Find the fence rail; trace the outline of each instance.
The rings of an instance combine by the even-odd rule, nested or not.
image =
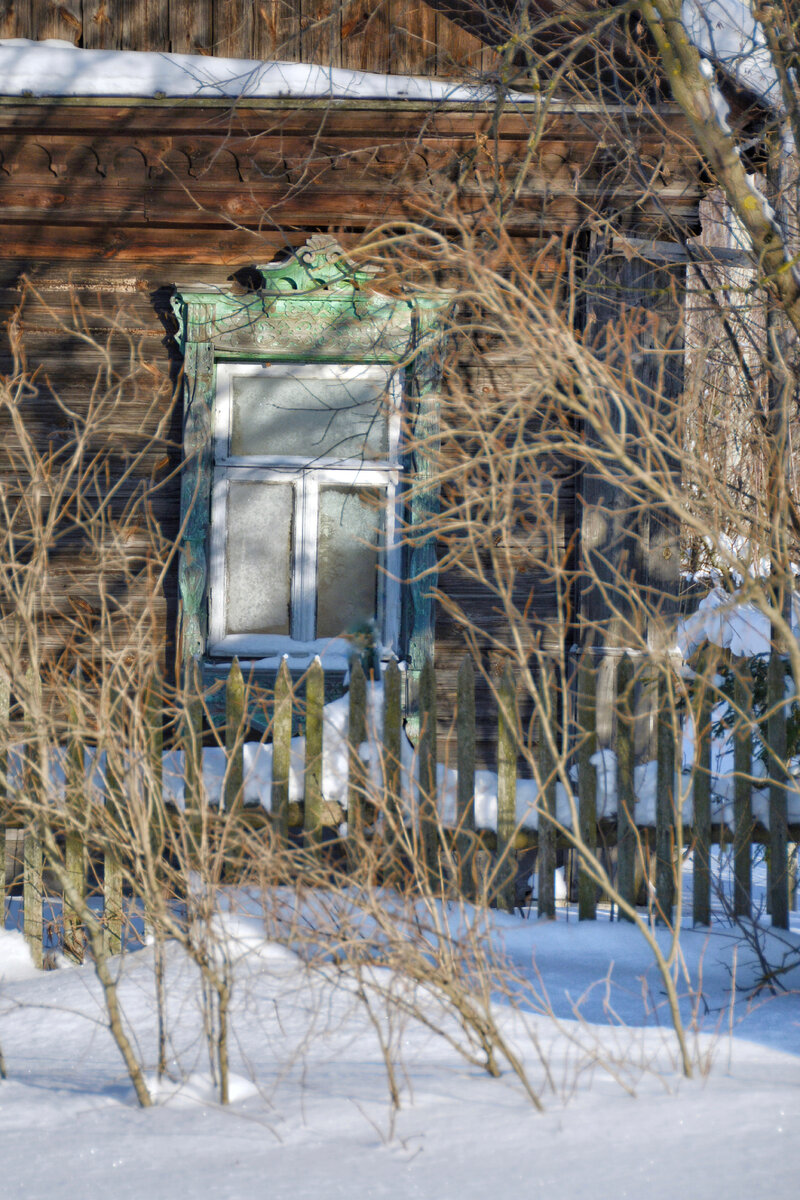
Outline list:
[[[432,662],[425,663],[419,690],[419,738],[412,749],[403,729],[400,668],[394,661],[385,669],[379,696],[356,662],[351,672],[344,743],[346,777],[334,798],[326,794],[325,757],[330,751],[322,666],[316,661],[304,677],[302,693],[294,687],[285,661],[278,673],[272,703],[268,804],[245,804],[248,686],[235,659],[225,683],[224,778],[213,804],[203,783],[203,697],[198,687],[181,714],[168,714],[181,732],[185,812],[170,808],[162,774],[165,711],[157,688],[147,687],[141,700],[151,790],[157,798],[152,816],[162,831],[180,818],[206,837],[216,818],[261,832],[279,849],[314,855],[335,835],[354,864],[372,839],[383,838],[385,875],[409,852],[398,832],[412,826],[429,886],[457,891],[470,901],[480,894],[511,911],[517,899],[517,859],[522,851],[537,851],[537,910],[542,917],[555,916],[557,855],[570,850],[576,863],[578,917],[593,920],[600,892],[597,861],[611,882],[621,914],[644,898],[657,918],[671,922],[680,852],[693,850],[693,920],[706,925],[711,915],[713,846],[731,846],[733,870],[732,907],[738,915],[752,914],[752,844],[765,845],[768,861],[768,904],[774,926],[787,928],[800,823],[800,783],[788,773],[786,688],[782,660],[772,656],[756,712],[749,664],[716,658],[708,649],[701,655],[687,703],[671,685],[671,676],[623,656],[616,666],[611,733],[599,746],[597,672],[585,655],[571,681],[563,679],[563,666],[544,662],[539,678],[539,720],[523,728],[514,675],[508,666],[497,683],[497,765],[493,821],[476,804],[475,668],[467,655],[458,674],[454,733],[444,746],[437,744],[436,679]],[[28,799],[51,771],[36,774],[28,752],[15,776],[11,768],[8,686],[0,688],[0,723],[7,732],[0,745],[0,896],[5,914],[8,886],[22,894],[23,929],[36,961],[42,963],[43,901],[48,854],[56,843],[63,860],[60,890],[64,892],[61,938],[65,952],[77,956],[81,939],[78,899],[86,895],[89,863],[102,897],[107,946],[113,953],[122,943],[124,864],[118,846],[93,837],[85,748],[77,733],[53,752],[62,764],[64,807],[53,801],[32,809]],[[124,751],[107,749],[100,777],[105,818],[123,820],[133,784]],[[688,731],[695,750],[689,771],[681,772],[677,747]],[[301,756],[302,796],[292,796],[292,774]],[[643,727],[656,751],[652,761],[640,745]],[[293,740],[293,715],[302,710],[303,736]],[[67,810],[87,815],[80,829],[63,817]],[[733,772],[723,773],[718,760],[733,756]]]

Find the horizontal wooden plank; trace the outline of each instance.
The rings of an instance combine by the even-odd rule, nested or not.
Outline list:
[[[627,159],[618,157],[614,149],[598,155],[596,138],[584,129],[566,139],[558,128],[539,133],[532,143],[529,128],[519,132],[483,130],[472,121],[460,129],[425,122],[405,129],[380,129],[380,122],[371,121],[361,130],[341,129],[332,121],[311,123],[309,128],[293,128],[277,123],[252,134],[223,127],[216,129],[172,129],[163,125],[151,131],[114,127],[111,131],[86,127],[74,131],[49,127],[31,130],[4,126],[0,108],[0,144],[5,174],[40,164],[57,175],[98,171],[102,175],[115,169],[115,159],[120,155],[139,153],[148,165],[171,153],[184,154],[197,171],[220,172],[240,157],[246,162],[273,157],[323,158],[327,155],[342,159],[343,167],[351,159],[372,156],[376,162],[402,162],[403,152],[412,152],[437,159],[451,155],[470,155],[470,163],[511,163],[516,159],[538,163],[543,170],[557,171],[572,165],[599,175],[628,171]],[[678,144],[664,143],[663,131],[642,131],[636,148],[640,156],[657,156],[653,165],[693,177],[688,160]]]
[[[55,132],[106,128],[124,134],[134,130],[166,132],[206,129],[212,133],[260,135],[267,126],[302,131],[318,127],[321,113],[325,116],[325,131],[377,132],[418,129],[423,125],[427,132],[443,129],[485,132],[498,120],[494,101],[432,103],[422,100],[386,100],[313,98],[244,100],[234,101],[219,96],[177,100],[61,97],[40,98],[0,97],[0,128],[40,129]],[[553,136],[556,129],[567,139],[588,135],[592,129],[619,130],[624,126],[628,139],[645,130],[667,130],[678,140],[690,133],[689,124],[676,103],[654,104],[646,112],[634,105],[584,102],[557,95],[546,99],[544,112],[537,103],[528,110],[507,104],[499,116],[502,133],[527,139],[532,129],[542,127],[546,136]]]
[[[32,219],[82,222],[90,211],[94,220],[114,219],[133,224],[144,222],[206,224],[232,218],[253,223],[266,209],[292,213],[296,219],[313,219],[321,212],[337,220],[348,214],[348,200],[359,216],[373,212],[377,219],[383,211],[403,212],[429,204],[441,207],[443,181],[421,169],[414,187],[408,174],[395,183],[370,170],[340,172],[301,164],[296,170],[288,168],[284,179],[261,178],[246,185],[209,184],[201,180],[165,178],[158,184],[143,179],[140,186],[28,184],[0,186],[0,212],[5,220]],[[535,210],[549,214],[554,205],[601,205],[608,189],[599,181],[584,178],[579,189],[532,173],[504,213],[505,222]],[[463,212],[491,210],[483,184],[466,182],[458,188],[458,207]],[[657,201],[666,208],[693,202],[697,197],[683,185],[662,190]],[[613,190],[616,205],[640,203],[640,189],[622,184]]]
[[[271,258],[286,247],[287,233],[274,230],[256,232],[219,228],[210,230],[185,228],[181,231],[170,228],[144,226],[131,230],[105,225],[63,226],[0,222],[0,243],[4,255],[24,264],[44,258],[63,261],[97,259],[99,269],[107,261],[139,263],[144,259],[163,264],[187,263],[208,264],[209,260],[232,267]],[[304,228],[297,240],[301,244],[310,232],[318,232],[318,227]]]
[[[24,277],[44,293],[48,304],[69,304],[69,293],[73,288],[81,300],[92,301],[105,305],[114,302],[107,298],[122,295],[125,303],[137,304],[158,285],[154,282],[154,267],[152,263],[142,262],[122,265],[113,263],[99,264],[92,259],[66,267],[43,258],[38,260],[25,272],[18,260],[6,258],[2,253],[3,248],[0,243],[0,285],[16,293],[25,289]],[[225,266],[206,262],[203,266],[204,282],[225,285],[230,273]],[[174,282],[180,286],[198,282],[198,271],[195,266],[175,263]]]
[[[52,218],[46,222],[0,220],[3,253],[24,263],[42,258],[56,259],[97,258],[101,260],[170,262],[229,264],[271,260],[290,240],[302,243],[309,234],[322,231],[365,230],[381,220],[416,220],[425,215],[425,206],[415,197],[369,197],[344,193],[334,196],[311,196],[298,201],[278,200],[257,216],[251,213],[212,222],[208,212],[201,221],[171,224],[74,223],[67,214],[63,220]],[[568,195],[542,201],[521,202],[503,220],[510,235],[540,235],[546,232],[558,233],[581,227],[588,216],[586,199]],[[629,206],[636,209],[640,229],[657,231],[672,220],[693,221],[696,206],[691,198],[677,197],[668,212],[662,198],[645,207],[629,196]],[[481,216],[483,204],[479,196],[461,203],[460,220]],[[452,226],[448,219],[441,225],[445,231]]]

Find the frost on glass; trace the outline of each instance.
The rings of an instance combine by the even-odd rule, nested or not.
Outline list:
[[[382,459],[388,456],[387,401],[385,377],[344,379],[287,377],[233,376],[232,388],[231,455],[235,457],[251,455],[283,455],[317,459]]]
[[[320,488],[319,513],[317,637],[335,637],[375,617],[376,611],[378,571],[378,548],[382,522],[381,493],[377,488],[356,489],[332,486]]]
[[[231,482],[228,491],[226,568],[227,576],[227,604],[226,633],[289,634],[290,614],[290,557],[293,502],[292,485]]]

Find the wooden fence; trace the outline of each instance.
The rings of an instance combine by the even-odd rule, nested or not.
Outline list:
[[[475,675],[472,660],[465,656],[458,677],[454,743],[437,747],[436,680],[432,662],[425,663],[419,686],[419,737],[414,751],[416,844],[432,886],[443,886],[441,847],[448,842],[446,886],[474,899],[477,863],[492,876],[491,899],[509,910],[514,908],[518,853],[537,851],[537,907],[540,917],[555,916],[557,855],[570,850],[576,863],[578,916],[593,920],[601,891],[593,862],[600,861],[612,880],[620,913],[644,898],[655,918],[670,922],[674,911],[677,859],[681,848],[693,849],[693,920],[707,925],[711,918],[713,845],[732,847],[733,913],[747,916],[752,911],[751,844],[765,844],[768,858],[768,904],[774,926],[788,927],[795,843],[800,839],[800,799],[785,769],[787,728],[783,667],[776,655],[770,664],[760,713],[754,712],[746,664],[737,664],[730,707],[734,753],[732,821],[713,811],[713,707],[720,702],[718,660],[701,662],[691,700],[695,730],[691,820],[685,821],[675,791],[679,770],[677,741],[688,714],[680,712],[667,670],[645,678],[642,666],[625,654],[617,664],[611,745],[616,763],[616,814],[606,815],[598,808],[597,670],[587,656],[582,659],[569,684],[545,662],[537,681],[548,704],[560,696],[561,723],[540,721],[523,730],[518,710],[517,685],[509,666],[497,683],[497,829],[477,829],[475,805]],[[225,779],[219,807],[227,819],[268,828],[273,845],[312,851],[345,819],[354,862],[362,839],[376,834],[375,812],[382,810],[393,821],[408,822],[409,796],[403,792],[402,674],[394,661],[383,672],[380,731],[382,773],[378,796],[369,784],[360,749],[368,737],[368,684],[358,662],[350,675],[346,806],[330,802],[323,789],[324,674],[317,661],[296,689],[284,661],[271,696],[272,774],[270,808],[248,809],[243,802],[246,684],[235,660],[226,680]],[[9,787],[8,737],[0,746],[0,861],[6,863],[6,829],[24,833],[21,868],[11,885],[22,894],[24,932],[36,961],[41,964],[45,857],[40,827],[26,819],[25,806]],[[649,694],[650,724],[655,730],[655,820],[637,824],[635,786],[637,721],[642,725],[642,690]],[[207,802],[202,785],[203,698],[198,693],[182,714],[187,819]],[[106,843],[102,850],[102,900],[108,950],[120,949],[123,920],[123,866],[116,846]],[[58,807],[50,805],[52,827],[60,833],[63,868],[74,895],[86,895],[87,843],[73,827],[58,829]],[[152,688],[142,702],[152,776],[160,788],[164,711]],[[437,807],[437,764],[446,757],[457,770],[455,823],[444,829]],[[300,709],[305,739],[302,802],[289,802],[293,720]],[[537,829],[517,817],[517,791],[519,772],[538,779]],[[86,782],[84,748],[76,737],[66,749],[67,787],[79,803]],[[121,769],[109,756],[104,775],[105,811],[120,811],[126,800]],[[63,946],[76,952],[81,936],[79,913],[64,895]],[[768,823],[753,815],[753,784],[768,788]],[[769,760],[768,779],[755,777],[753,751]],[[8,691],[0,691],[0,720],[8,727]],[[6,909],[6,873],[0,873],[0,897]]]

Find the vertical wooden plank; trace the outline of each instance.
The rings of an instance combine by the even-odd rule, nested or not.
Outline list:
[[[120,41],[120,48],[124,50],[166,52],[170,50],[168,0],[117,0],[121,24]]]
[[[277,847],[285,849],[288,843],[289,797],[292,723],[292,682],[285,656],[276,677],[273,725],[273,769],[271,801],[272,826]]]
[[[214,364],[212,343],[187,341],[184,363],[183,430],[184,463],[181,475],[181,522],[184,533],[179,552],[178,579],[181,602],[180,621],[180,652],[185,675],[205,649],[207,622],[207,545],[212,480],[211,417],[214,400]],[[191,332],[207,336],[210,314],[204,305],[189,306],[187,322]]]
[[[367,737],[366,710],[367,701],[366,680],[360,661],[356,658],[351,668],[349,696],[348,745],[348,793],[347,816],[349,853],[353,862],[357,863],[363,858],[365,829],[364,815],[366,772],[360,754],[360,747]]]
[[[242,845],[237,821],[243,807],[244,759],[244,727],[245,695],[244,683],[238,657],[234,656],[227,676],[225,690],[225,737],[226,767],[224,789],[221,806],[225,812],[225,876],[232,881],[236,879],[242,865]]]
[[[515,683],[510,665],[506,664],[498,690],[498,774],[496,888],[497,906],[508,912],[513,912],[515,907],[516,858],[513,846],[516,829],[516,799],[518,744],[518,727]]]
[[[751,795],[752,791],[752,726],[751,719],[752,693],[751,678],[748,659],[733,659],[735,724],[734,729],[734,776],[733,907],[734,915],[750,917],[751,913],[751,847],[752,825]]]
[[[41,818],[37,813],[34,820],[30,822],[25,832],[23,855],[23,931],[35,966],[41,967],[43,962],[43,851],[38,829]],[[26,799],[34,813],[43,807],[45,800],[43,793],[47,774],[46,764],[39,760],[39,748],[36,737],[36,726],[41,704],[41,682],[35,670],[30,666],[26,669],[25,686],[27,709],[24,715],[25,731],[25,744],[23,774],[23,784],[26,794]]]
[[[146,734],[148,760],[149,818],[152,853],[159,856],[163,851],[166,830],[165,825],[163,802],[163,689],[159,675],[154,672],[149,678],[145,691],[143,702],[143,712]]]
[[[391,72],[395,74],[434,75],[437,69],[437,14],[434,8],[419,0],[388,0],[390,7],[390,21],[393,34],[391,49]]]
[[[318,848],[322,839],[322,817],[323,793],[322,789],[323,743],[324,673],[320,659],[316,657],[307,674],[305,694],[306,718],[305,728],[306,744],[304,779],[304,831],[307,845],[311,848]]]
[[[7,867],[6,838],[6,827],[4,822],[4,818],[0,813],[0,929],[5,929],[6,897],[6,871]]]
[[[54,38],[70,41],[77,46],[83,35],[82,10],[82,0],[35,0],[35,32],[28,34],[18,34],[14,36],[30,36],[41,40]]]
[[[122,9],[122,0],[83,0],[83,48],[116,50],[121,48],[123,32]]]
[[[23,868],[23,931],[34,965],[41,968],[43,964],[43,856],[41,840],[33,828],[26,829],[24,841]]]
[[[340,0],[314,0],[313,4],[305,5],[301,22],[301,43],[302,61],[328,66],[337,67],[341,65],[341,9]]]
[[[163,799],[163,751],[164,689],[159,673],[154,670],[147,680],[142,701],[142,712],[147,760],[144,783],[147,808],[147,819],[149,831],[150,851],[153,857],[153,873],[157,879],[162,878],[161,863],[165,855],[167,840],[167,822]],[[146,907],[144,915],[145,932],[148,937],[156,936],[160,942],[161,934],[154,927],[153,912]]]
[[[386,797],[386,820],[388,828],[387,840],[388,852],[394,868],[398,866],[397,860],[402,824],[401,783],[402,721],[401,675],[396,658],[392,657],[384,673],[383,756],[384,781]]]
[[[581,643],[612,647],[629,646],[644,639],[642,603],[647,580],[646,560],[649,510],[639,516],[631,512],[631,501],[613,463],[604,454],[605,424],[616,433],[625,429],[634,440],[639,426],[635,414],[642,402],[636,394],[637,378],[631,378],[631,366],[644,370],[646,359],[644,351],[627,359],[625,352],[632,340],[628,309],[641,309],[647,339],[652,339],[651,324],[644,315],[654,307],[649,268],[613,255],[602,237],[592,237],[585,287],[586,325],[591,330],[595,352],[619,370],[632,392],[628,410],[609,399],[607,413],[598,414],[598,421],[584,420],[584,436],[588,446],[600,452],[582,465],[578,482],[578,512],[580,523],[581,566],[583,575],[578,592],[583,631]]]
[[[440,75],[464,79],[479,72],[482,68],[484,44],[472,33],[440,11],[436,27],[436,72]]]
[[[35,0],[5,0],[0,7],[0,37],[7,38],[38,38],[37,30],[38,22],[35,7]]]
[[[226,682],[226,707],[225,744],[227,760],[224,803],[226,812],[231,813],[243,807],[244,751],[243,739],[244,711],[244,682],[238,658],[234,656]]]
[[[106,952],[112,955],[120,953],[121,948],[122,918],[122,867],[118,848],[119,842],[117,831],[122,821],[125,803],[123,747],[127,745],[123,707],[124,699],[122,695],[112,692],[110,700],[111,714],[111,728],[106,747],[106,809],[104,822],[106,843],[104,855],[104,915]]]
[[[591,760],[597,749],[596,722],[596,670],[591,651],[587,648],[582,654],[578,672],[577,709],[578,769],[578,810],[580,839],[590,855],[596,854],[597,842],[596,772]],[[584,867],[579,864],[578,879],[578,910],[579,920],[594,920],[596,916],[596,884]]]
[[[122,866],[118,853],[110,849],[105,852],[104,863],[104,902],[105,926],[107,953],[112,955],[119,954],[121,950],[123,907],[122,899],[123,883]]]
[[[555,879],[556,859],[555,830],[551,820],[556,811],[556,792],[555,765],[551,747],[548,740],[545,722],[552,722],[554,714],[552,709],[541,714],[537,752],[537,762],[540,784],[540,797],[538,806],[537,903],[537,913],[540,918],[555,918]],[[554,663],[544,660],[544,670],[551,676],[554,671]],[[554,735],[557,731],[551,727],[551,731]]]
[[[771,919],[774,927],[784,929],[789,928],[788,810],[785,767],[787,742],[786,717],[784,709],[785,687],[784,659],[774,649],[770,656],[767,685],[767,761],[769,776],[770,870],[769,875]]]
[[[343,0],[341,11],[341,66],[350,69],[384,73],[389,71],[391,56],[390,6],[387,0]]]
[[[86,857],[81,831],[83,811],[86,805],[86,778],[84,758],[84,746],[80,728],[80,712],[76,696],[69,705],[69,739],[66,776],[66,814],[65,869],[69,891],[63,898],[63,947],[65,956],[74,962],[82,963],[84,955],[84,941],[80,907],[85,898],[86,876]],[[73,678],[77,690],[80,677],[77,670]]]
[[[6,874],[6,830],[8,795],[8,754],[9,732],[10,682],[4,672],[0,672],[0,929],[5,928]]]
[[[466,653],[460,665],[457,678],[456,724],[457,738],[457,823],[458,827],[457,840],[458,885],[461,895],[470,900],[474,900],[476,889],[474,875],[475,827],[474,803],[476,742],[475,676],[472,657]]]
[[[256,0],[254,11],[254,54],[258,60],[299,61],[301,57],[301,0]]]
[[[254,7],[253,0],[213,0],[212,18],[213,34],[213,52],[215,56],[243,59],[252,59],[254,52]]]
[[[631,403],[623,407],[614,396],[584,421],[584,439],[599,452],[588,456],[579,476],[578,507],[583,578],[579,587],[582,640],[617,648],[636,645],[665,650],[677,605],[680,563],[678,525],[668,504],[633,504],[628,483],[607,452],[609,431],[625,436],[631,454],[638,457],[643,447],[652,445],[652,430],[658,430],[659,452],[649,458],[645,468],[667,495],[678,493],[681,468],[672,449],[681,444],[676,422],[683,385],[683,314],[681,298],[685,280],[685,265],[655,267],[643,259],[621,257],[604,236],[593,235],[585,284],[586,328],[591,331],[593,348],[624,381]],[[600,725],[605,724],[604,699],[600,693]]]
[[[620,660],[617,672],[617,722],[616,739],[618,782],[617,834],[617,889],[623,900],[630,905],[636,904],[636,848],[634,774],[634,673],[632,659],[625,653]],[[633,920],[628,914],[620,912],[622,919]]]
[[[659,920],[671,925],[675,888],[674,852],[675,848],[675,784],[676,744],[674,724],[675,717],[666,675],[669,666],[665,663],[658,677],[657,694],[657,767],[656,798],[656,901]]]
[[[74,962],[81,963],[84,957],[84,943],[82,922],[78,907],[85,895],[86,867],[86,857],[84,843],[79,833],[73,830],[67,833],[65,847],[65,870],[69,885],[77,900],[77,904],[73,904],[72,900],[65,897],[63,904],[63,920],[64,924],[63,947],[65,956]]]
[[[693,800],[694,867],[693,872],[693,924],[698,925],[709,925],[711,920],[711,877],[710,864],[711,842],[711,747],[712,681],[717,662],[706,647],[699,657],[694,708],[695,736],[694,768],[692,780]]]
[[[168,30],[170,49],[173,53],[210,54],[213,40],[212,31],[212,0],[169,0],[168,20],[169,24]]]
[[[203,718],[202,683],[199,664],[196,660],[192,660],[185,671],[184,680],[182,735],[184,754],[185,792],[185,807],[189,828],[195,838],[200,837],[204,796],[203,785]]]
[[[24,36],[28,36],[27,32],[23,35],[18,32],[20,21],[18,12],[20,5],[14,0],[0,0],[0,38],[6,39]]]
[[[427,340],[417,321],[414,340],[417,351],[409,384],[409,400],[413,410],[413,425],[410,475],[416,482],[411,492],[408,579],[405,608],[409,665],[407,674],[408,700],[407,732],[412,740],[416,738],[419,725],[417,692],[424,663],[429,657],[433,662],[435,646],[435,612],[432,594],[437,585],[438,567],[436,544],[439,507],[440,477],[439,451],[441,443],[439,428],[440,401],[438,394],[441,371],[435,340]]]
[[[420,677],[419,698],[420,724],[418,747],[420,833],[421,866],[432,889],[440,890],[437,780],[437,715],[435,674],[432,659],[426,658]]]

